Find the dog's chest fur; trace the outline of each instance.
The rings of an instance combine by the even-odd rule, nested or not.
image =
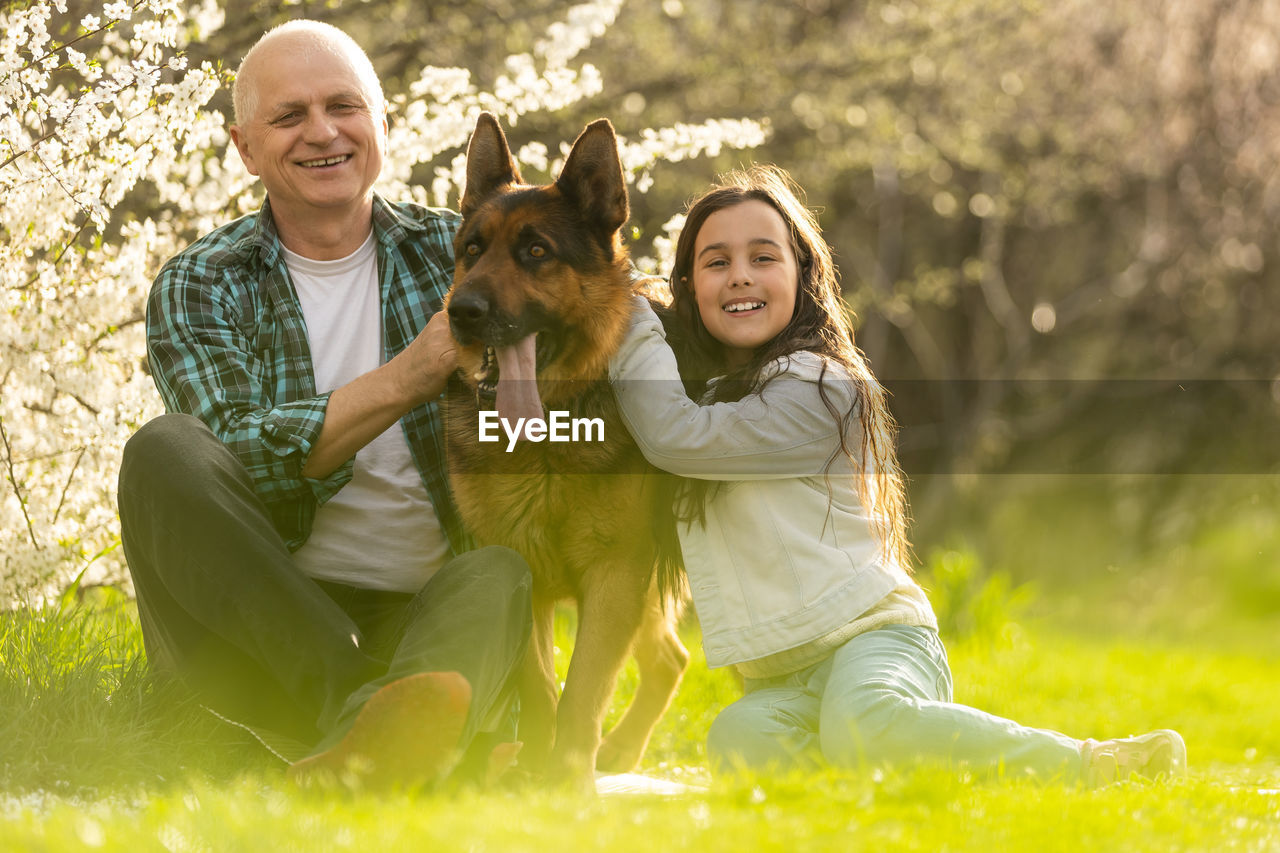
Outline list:
[[[448,400],[447,429],[451,482],[462,519],[481,545],[504,545],[524,554],[541,587],[559,597],[572,597],[585,572],[598,568],[601,546],[624,558],[650,531],[646,522],[654,478],[625,427],[606,382],[600,382],[586,394],[557,402],[555,407],[581,418],[601,418],[605,440],[555,443],[520,441],[510,453],[505,433],[494,443],[478,443],[478,413],[473,392],[462,386],[451,387]]]

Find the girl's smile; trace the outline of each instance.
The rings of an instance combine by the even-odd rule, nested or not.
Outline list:
[[[790,233],[781,215],[767,202],[751,199],[708,215],[695,240],[692,287],[701,318],[711,336],[724,345],[729,366],[738,366],[748,360],[757,348],[771,340],[787,326],[794,313],[798,283],[798,266],[791,245]]]

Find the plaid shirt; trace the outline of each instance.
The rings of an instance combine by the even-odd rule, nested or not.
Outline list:
[[[276,528],[294,551],[309,537],[317,508],[352,478],[354,458],[321,480],[304,477],[300,471],[319,435],[329,396],[317,393],[304,318],[284,260],[268,201],[259,211],[214,230],[168,262],[156,278],[149,297],[147,319],[149,365],[167,410],[197,416],[235,453],[245,467]],[[403,350],[441,307],[454,270],[452,241],[461,219],[456,213],[408,204],[392,204],[374,195],[373,214],[383,315],[384,358],[389,360]],[[455,554],[472,547],[448,489],[443,424],[436,400],[414,408],[400,420],[410,448],[437,515]]]

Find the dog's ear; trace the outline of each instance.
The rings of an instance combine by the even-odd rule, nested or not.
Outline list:
[[[604,234],[611,235],[625,223],[629,215],[627,192],[613,127],[607,119],[599,119],[588,126],[576,140],[556,184],[563,194],[581,209],[590,223],[598,226]]]
[[[523,183],[518,168],[512,156],[505,136],[496,118],[492,114],[485,112],[480,115],[469,144],[466,159],[466,183],[461,202],[461,211],[464,216],[468,215],[499,188],[507,184]]]

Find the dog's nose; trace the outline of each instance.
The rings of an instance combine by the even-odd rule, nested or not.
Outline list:
[[[488,299],[482,294],[474,292],[456,294],[450,301],[448,312],[451,325],[456,332],[478,334],[483,323],[489,314],[490,308]]]

